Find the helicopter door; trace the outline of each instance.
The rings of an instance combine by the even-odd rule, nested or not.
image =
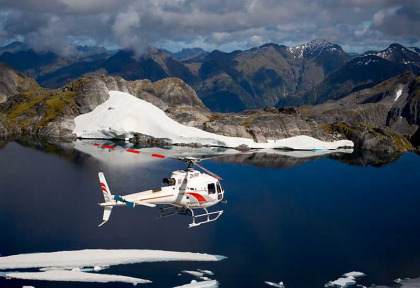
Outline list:
[[[218,200],[222,200],[223,198],[222,190],[221,186],[219,182],[217,182],[217,188],[218,196]]]

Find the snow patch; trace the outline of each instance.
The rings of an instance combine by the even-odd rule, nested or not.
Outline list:
[[[127,93],[116,91],[110,91],[110,98],[102,104],[98,106],[91,112],[77,116],[74,120],[76,125],[73,133],[78,137],[82,138],[111,139],[115,138],[124,139],[130,138],[135,134],[142,134],[174,143],[189,143],[196,142],[207,145],[229,147],[234,148],[244,143],[251,148],[273,148],[303,150],[326,149],[336,149],[342,147],[354,147],[353,141],[343,140],[331,142],[326,142],[307,136],[302,135],[284,139],[274,140],[269,140],[268,143],[256,143],[252,139],[235,137],[229,137],[207,132],[194,127],[189,127],[181,124],[171,119],[161,110],[152,104],[137,98]],[[110,111],[108,107],[114,107]]]
[[[219,261],[227,258],[223,256],[197,253],[165,251],[161,250],[114,250],[92,249],[90,250],[62,251],[58,252],[23,254],[0,257],[0,270],[30,268],[66,267],[70,267],[74,268],[81,267],[109,266],[111,265],[130,264],[146,262],[181,261]]]
[[[400,89],[396,91],[396,95],[394,101],[397,101],[402,94],[402,90],[404,89],[400,88],[398,88]]]
[[[82,272],[77,271],[59,270],[49,270],[51,271],[37,272],[15,272],[6,274],[6,278],[29,280],[59,281],[84,282],[99,282],[103,283],[112,282],[118,282],[131,283],[135,285],[139,283],[151,283],[151,281],[143,279],[137,278],[118,275],[113,275],[92,273]]]

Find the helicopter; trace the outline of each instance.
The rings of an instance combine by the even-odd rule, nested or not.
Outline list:
[[[169,158],[187,163],[187,168],[184,170],[173,171],[170,177],[163,178],[164,186],[155,189],[138,192],[122,196],[120,195],[113,195],[108,185],[103,172],[98,173],[101,188],[105,201],[97,205],[104,207],[103,222],[97,226],[100,227],[109,220],[113,207],[118,206],[126,206],[134,208],[136,206],[155,207],[160,204],[161,218],[178,214],[183,215],[187,215],[192,217],[192,223],[189,224],[189,228],[216,221],[222,214],[223,210],[209,212],[207,208],[220,202],[227,203],[224,199],[224,189],[220,183],[221,177],[201,166],[197,163],[211,158],[179,157],[175,158],[159,154],[153,154],[138,150],[130,149],[123,149],[129,153],[146,155],[160,159]],[[117,146],[104,145],[96,143],[93,145],[102,149],[115,150]],[[205,212],[197,215],[193,212],[197,209],[201,209]],[[206,173],[203,173],[194,169],[195,165]]]

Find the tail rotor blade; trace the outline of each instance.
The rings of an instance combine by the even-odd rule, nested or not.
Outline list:
[[[115,200],[125,203],[128,206],[133,208],[135,207],[135,203],[125,200],[125,199],[118,195],[115,195],[114,197],[114,201]]]
[[[196,163],[195,164],[195,165],[204,171],[211,175],[215,178],[219,180],[223,180],[223,178],[222,178],[216,174],[212,172],[200,165]]]

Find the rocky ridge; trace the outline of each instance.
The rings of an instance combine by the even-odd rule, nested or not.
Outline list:
[[[59,89],[51,89],[39,88],[21,93],[10,98],[0,106],[0,135],[19,134],[54,137],[73,138],[74,117],[89,112],[108,99],[110,90],[124,91],[154,104],[166,112],[169,117],[185,125],[197,127],[206,131],[223,135],[248,138],[258,142],[301,135],[308,135],[324,141],[351,139],[360,148],[390,152],[397,151],[410,151],[414,149],[409,140],[415,139],[418,132],[419,120],[419,83],[419,78],[411,74],[404,74],[374,87],[353,93],[340,100],[315,106],[271,108],[245,111],[240,113],[213,113],[208,110],[191,87],[178,78],[168,78],[153,82],[146,80],[128,81],[116,76],[86,76],[79,78]]]

